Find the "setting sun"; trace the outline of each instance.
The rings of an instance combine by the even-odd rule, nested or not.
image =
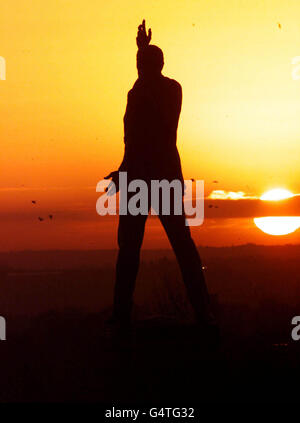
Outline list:
[[[274,216],[272,217],[266,217],[254,218],[254,221],[257,227],[265,233],[272,235],[286,235],[295,232],[300,226],[300,216]]]
[[[254,218],[254,222],[257,227],[262,231],[267,234],[280,236],[281,235],[286,235],[295,232],[300,226],[300,216],[269,216],[267,217],[260,217]],[[295,197],[295,194],[286,189],[279,188],[275,188],[264,193],[260,198],[260,200],[267,201],[280,201],[289,199]]]
[[[260,199],[266,201],[277,201],[284,200],[290,198],[291,198],[295,195],[289,191],[285,189],[277,188],[278,189],[273,189],[269,191],[268,191],[261,196]]]

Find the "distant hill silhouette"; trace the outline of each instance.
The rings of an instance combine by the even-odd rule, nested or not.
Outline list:
[[[111,402],[112,398],[132,402],[177,400],[190,402],[209,401],[283,401],[295,399],[298,391],[294,389],[291,379],[297,380],[300,375],[300,344],[291,340],[291,317],[300,314],[300,299],[299,295],[300,277],[299,246],[270,247],[247,245],[241,247],[213,248],[200,247],[214,309],[221,326],[223,341],[221,351],[211,351],[203,345],[201,334],[194,326],[191,311],[180,276],[178,267],[170,251],[144,251],[142,264],[138,278],[135,299],[134,322],[134,342],[126,350],[118,348],[106,337],[102,326],[110,311],[114,272],[113,264],[116,251],[68,251],[1,253],[0,291],[0,314],[7,318],[7,341],[1,343],[0,379],[0,402],[13,401],[48,401]]]

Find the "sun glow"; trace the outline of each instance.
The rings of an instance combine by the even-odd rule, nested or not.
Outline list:
[[[279,236],[282,235],[286,235],[295,232],[300,226],[300,216],[275,216],[271,217],[266,217],[254,218],[254,222],[259,229],[266,233],[270,235],[275,235]]]
[[[280,236],[281,235],[286,235],[295,232],[300,226],[300,216],[271,216],[267,217],[260,217],[254,218],[254,222],[258,228],[267,234]],[[275,188],[264,193],[260,198],[261,200],[266,201],[280,201],[285,200],[291,198],[296,195],[286,189],[280,188]]]
[[[277,201],[284,200],[290,198],[291,198],[295,195],[293,193],[285,189],[278,188],[265,192],[260,198],[261,200],[268,201]]]

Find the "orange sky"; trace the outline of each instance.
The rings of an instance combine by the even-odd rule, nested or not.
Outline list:
[[[35,247],[78,246],[81,240],[63,234],[63,226],[53,242],[47,244],[45,237],[38,234],[29,242],[27,233],[32,233],[35,222],[26,219],[27,209],[33,196],[44,201],[45,208],[57,211],[72,210],[73,216],[66,224],[75,235],[78,231],[89,240],[89,226],[94,226],[94,218],[86,221],[86,230],[79,227],[76,218],[82,209],[94,210],[97,195],[94,190],[99,179],[119,165],[123,152],[122,119],[126,103],[126,94],[135,81],[136,28],[143,17],[152,28],[153,42],[163,49],[165,56],[164,74],[178,80],[183,88],[183,106],[178,135],[178,145],[186,178],[205,179],[206,194],[217,188],[211,182],[217,178],[220,189],[238,191],[257,196],[269,189],[279,186],[300,194],[300,82],[292,79],[292,58],[300,55],[300,2],[296,0],[239,0],[194,0],[130,1],[68,0],[11,0],[1,5],[0,30],[1,42],[0,55],[6,59],[7,68],[6,81],[0,81],[1,126],[0,189],[2,221],[10,238],[2,241],[1,249]],[[7,216],[15,210],[23,217],[8,230]],[[266,243],[276,241],[263,234]],[[220,240],[227,237],[220,228]],[[35,209],[31,219],[37,219]],[[261,235],[257,232],[257,243]]]

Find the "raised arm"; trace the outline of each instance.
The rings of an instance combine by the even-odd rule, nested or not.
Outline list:
[[[151,40],[152,35],[151,28],[148,31],[148,35],[146,29],[145,20],[143,20],[141,25],[139,25],[136,40],[137,45],[139,49],[141,49],[149,44]]]

